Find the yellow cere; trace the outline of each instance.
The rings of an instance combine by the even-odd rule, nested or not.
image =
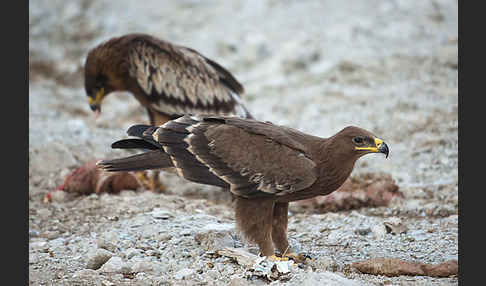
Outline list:
[[[382,144],[383,142],[384,141],[378,138],[375,138],[375,141],[374,139],[376,147],[379,148]]]
[[[378,152],[378,148],[383,144],[383,140],[379,139],[380,138],[376,138],[374,139],[376,147],[355,147],[356,150],[368,150],[374,152]]]

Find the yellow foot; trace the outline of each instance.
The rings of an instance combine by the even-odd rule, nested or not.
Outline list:
[[[279,257],[275,255],[270,255],[272,256],[268,256],[267,259],[269,259],[271,261],[287,261],[290,259],[287,257]]]
[[[165,192],[166,191],[166,187],[161,183],[158,177],[158,172],[156,177],[153,173],[151,177],[150,175],[149,177],[148,172],[144,171],[140,171],[135,173],[138,180],[145,189],[149,189],[154,192],[159,193]]]
[[[291,252],[286,254],[283,257],[290,259],[298,263],[301,263],[306,261],[306,259],[310,259],[311,258],[309,255],[300,253]]]

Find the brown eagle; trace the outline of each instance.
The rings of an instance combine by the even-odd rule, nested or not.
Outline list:
[[[287,238],[288,207],[289,202],[328,194],[338,189],[349,176],[353,169],[355,163],[361,156],[371,153],[383,153],[388,157],[389,150],[385,142],[366,130],[356,127],[347,127],[329,138],[315,137],[284,126],[278,126],[271,123],[234,117],[212,116],[191,116],[187,115],[166,123],[159,127],[146,125],[134,125],[127,130],[128,135],[139,137],[121,140],[113,143],[111,148],[127,148],[150,149],[145,152],[125,158],[101,161],[96,164],[107,171],[128,171],[170,167],[175,169],[180,176],[195,182],[217,186],[229,189],[236,199],[235,212],[236,224],[248,240],[258,244],[262,255],[275,259],[274,246],[283,255],[298,260],[303,259],[290,248]]]
[[[101,111],[101,104],[106,95],[114,91],[129,91],[147,110],[151,125],[159,126],[170,120],[186,114],[204,114],[236,116],[246,118],[253,118],[244,105],[240,97],[244,92],[244,88],[231,73],[214,61],[202,55],[198,52],[190,48],[173,44],[146,34],[130,34],[113,38],[95,47],[88,53],[85,65],[85,88],[89,101],[90,108],[96,112],[97,117]],[[158,182],[158,171],[149,181],[152,189],[161,188]]]
[[[240,97],[244,92],[244,88],[231,73],[214,61],[205,57],[198,52],[190,48],[173,44],[146,34],[129,34],[113,38],[95,47],[88,53],[85,65],[85,88],[91,109],[96,112],[101,112],[101,103],[105,96],[114,91],[127,91],[132,93],[135,97],[147,110],[151,125],[160,126],[168,120],[179,117],[185,114],[203,114],[237,116],[245,118],[253,118],[243,104]]]

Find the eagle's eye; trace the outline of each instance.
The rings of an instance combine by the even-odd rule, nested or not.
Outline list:
[[[352,139],[354,143],[359,144],[363,143],[364,139],[360,136],[356,137],[355,137]]]

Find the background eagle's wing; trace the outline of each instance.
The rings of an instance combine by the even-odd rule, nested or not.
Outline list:
[[[302,190],[312,185],[316,179],[316,164],[300,148],[305,148],[305,145],[301,144],[284,128],[270,124],[259,125],[251,121],[246,121],[250,125],[255,125],[246,128],[232,124],[231,118],[207,118],[202,121],[195,121],[187,116],[163,125],[159,132],[163,134],[170,130],[180,128],[180,124],[189,124],[186,128],[191,133],[183,140],[189,145],[185,148],[190,152],[214,174],[229,184],[233,193],[247,198],[272,195],[280,196]],[[264,136],[265,130],[258,131],[259,127],[269,128],[274,130],[273,134],[279,134],[279,136]],[[177,154],[170,152],[171,144],[161,142],[170,154],[174,154],[175,160],[177,160]],[[238,121],[239,125],[244,124],[245,121]]]
[[[150,37],[144,37],[135,39],[129,54],[129,75],[134,79],[149,101],[152,109],[168,115],[179,114],[222,114],[246,117],[250,116],[241,101],[240,96],[244,91],[242,85],[225,69],[213,61],[206,58],[194,50]]]

